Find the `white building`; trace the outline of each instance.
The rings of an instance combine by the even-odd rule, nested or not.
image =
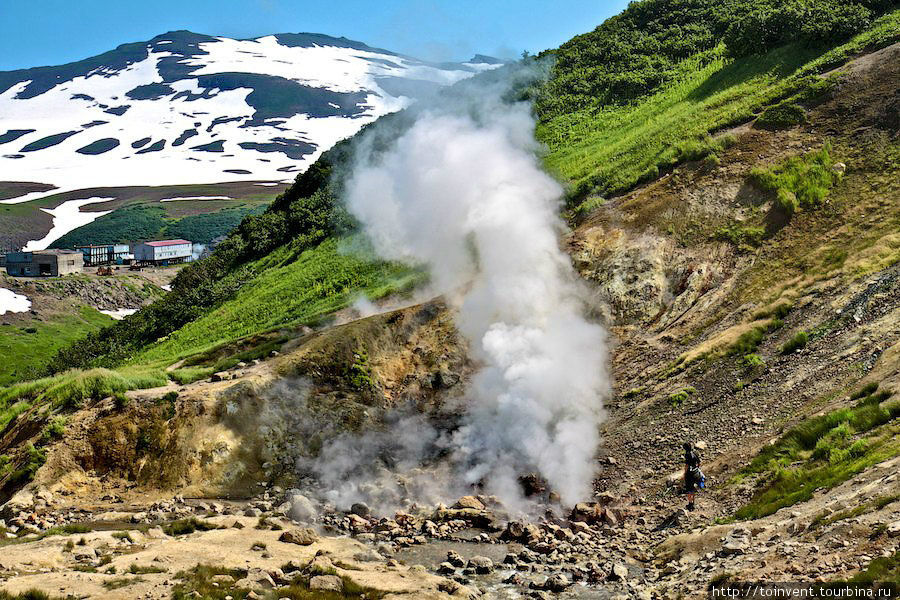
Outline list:
[[[190,261],[192,256],[192,242],[185,240],[177,239],[179,240],[169,240],[145,242],[134,246],[133,251],[135,261],[139,263],[173,264]]]

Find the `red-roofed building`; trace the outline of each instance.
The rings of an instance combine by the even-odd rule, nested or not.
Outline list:
[[[133,249],[135,261],[139,263],[169,264],[173,264],[190,261],[192,257],[192,242],[181,239],[172,240],[152,241],[135,245]]]

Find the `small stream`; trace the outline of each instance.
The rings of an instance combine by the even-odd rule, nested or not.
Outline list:
[[[414,545],[397,551],[394,557],[408,565],[421,564],[432,573],[436,573],[438,566],[447,560],[447,554],[451,551],[458,553],[466,561],[476,556],[482,556],[492,559],[496,569],[490,574],[473,576],[465,585],[474,586],[487,593],[488,597],[500,600],[517,600],[529,597],[528,590],[502,582],[516,571],[503,565],[503,560],[507,553],[521,551],[521,546],[517,544],[489,543],[462,540],[456,541],[430,540],[426,544]],[[590,586],[580,583],[576,583],[563,593],[553,595],[557,598],[585,600],[609,600],[613,597],[622,593],[621,589],[606,588],[602,586]],[[549,570],[544,573],[520,572],[526,580],[542,580],[554,572]],[[465,538],[467,531],[459,532],[460,537]],[[479,532],[473,530],[473,537]]]

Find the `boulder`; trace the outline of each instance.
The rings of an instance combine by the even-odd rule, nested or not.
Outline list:
[[[474,496],[468,495],[460,498],[452,508],[459,509],[464,509],[485,510],[485,506],[479,499]]]
[[[290,504],[289,510],[285,515],[296,521],[307,522],[315,521],[318,516],[318,510],[315,504],[306,496],[300,493],[298,490],[293,489],[286,492],[286,503]]]
[[[551,576],[545,581],[543,586],[545,590],[558,593],[562,592],[572,584],[565,575],[561,573],[556,573]]]
[[[317,541],[319,537],[313,529],[309,528],[296,528],[290,530],[284,531],[279,538],[279,542],[290,543],[305,546],[311,545]]]
[[[441,562],[437,569],[437,573],[444,575],[450,575],[455,574],[456,569],[451,563],[447,562]]]
[[[235,582],[235,587],[251,589],[272,589],[276,587],[275,582],[267,572],[259,568],[251,568],[245,577]]]
[[[900,536],[900,521],[895,521],[887,526],[886,531],[889,537],[896,537]]]
[[[527,545],[531,545],[539,542],[542,536],[539,528],[534,524],[523,521],[510,521],[500,538],[506,541],[515,541]]]
[[[370,522],[364,518],[351,512],[347,517],[348,526],[351,531],[355,533],[366,531],[370,526]]]
[[[447,555],[447,563],[453,566],[458,568],[462,568],[466,566],[466,562],[461,555],[456,552],[451,550]]]
[[[358,502],[353,504],[350,508],[350,513],[356,515],[365,519],[369,518],[371,514],[371,509],[364,502]]]
[[[627,566],[621,563],[615,563],[607,577],[607,581],[625,581],[628,576],[628,570]]]
[[[592,525],[602,522],[609,522],[606,515],[607,511],[605,507],[600,502],[586,502],[584,503],[577,503],[574,507],[569,517],[570,521],[587,523]]]
[[[343,582],[340,577],[333,575],[318,575],[310,578],[309,585],[309,590],[320,591],[325,591],[339,593],[343,593]]]
[[[474,569],[477,574],[486,574],[491,573],[494,569],[493,561],[490,558],[482,556],[474,556],[468,562],[468,567]]]

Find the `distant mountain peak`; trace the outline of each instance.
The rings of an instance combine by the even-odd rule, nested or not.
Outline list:
[[[479,55],[470,63],[430,63],[342,37],[313,33],[281,33],[240,40],[176,29],[156,36],[147,41],[124,44],[104,54],[62,65],[0,72],[0,180],[34,181],[68,189],[121,185],[147,185],[267,180],[291,179],[325,150],[383,114],[396,111],[439,88],[501,64],[497,60]]]
[[[479,54],[475,54],[473,58],[466,62],[469,64],[477,64],[496,65],[500,65],[505,64],[506,61],[493,57],[487,55]]]

